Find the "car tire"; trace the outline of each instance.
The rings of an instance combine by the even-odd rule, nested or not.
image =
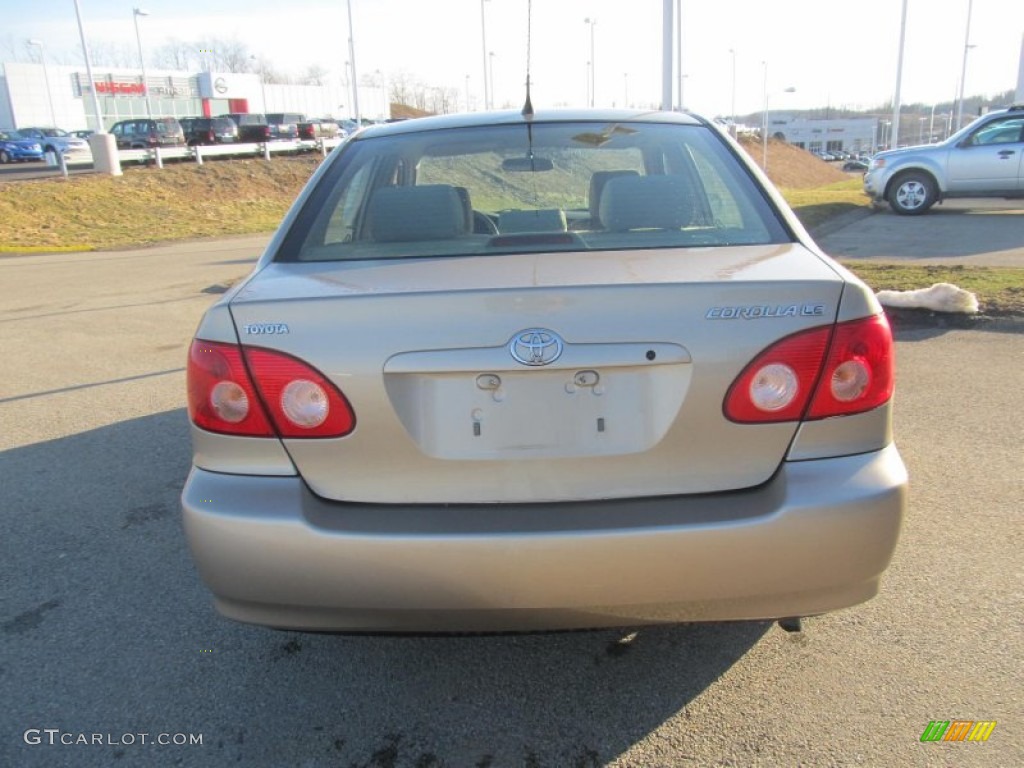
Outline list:
[[[888,201],[891,208],[895,213],[902,215],[919,215],[925,213],[933,206],[937,199],[937,187],[933,178],[925,172],[911,171],[899,175],[893,181],[888,192]]]
[[[0,164],[7,164],[11,162],[11,157],[6,150],[0,150]]]

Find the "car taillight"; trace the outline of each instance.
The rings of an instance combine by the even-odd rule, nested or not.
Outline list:
[[[207,131],[207,139],[211,144],[215,143],[216,137],[214,130],[212,129]]]
[[[806,418],[817,419],[864,412],[882,405],[891,398],[894,387],[894,355],[891,331],[884,314],[864,319],[837,324],[823,372]]]
[[[869,318],[806,330],[787,337],[764,350],[741,372],[728,391],[723,409],[727,418],[738,423],[770,423],[806,419],[811,420],[865,412],[888,402],[893,390],[893,353],[891,333],[884,315]]]
[[[327,438],[348,435],[355,427],[355,415],[345,396],[322,374],[307,364],[287,354],[267,349],[209,342],[196,339],[191,346],[187,374],[190,417],[198,427],[214,432],[244,436],[304,438]]]
[[[271,137],[271,133],[269,125],[261,126],[261,132],[262,136],[265,140],[269,140]]]

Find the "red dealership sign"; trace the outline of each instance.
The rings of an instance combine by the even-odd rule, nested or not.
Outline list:
[[[144,86],[140,83],[130,83],[108,82],[94,82],[96,92],[114,95],[144,95],[145,91]]]

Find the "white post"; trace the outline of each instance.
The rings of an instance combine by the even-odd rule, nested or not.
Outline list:
[[[163,169],[163,161],[162,156],[161,149],[159,146],[154,148],[154,156],[157,169]]]
[[[194,155],[197,165],[203,165],[202,149],[202,145],[197,144],[193,148]]]

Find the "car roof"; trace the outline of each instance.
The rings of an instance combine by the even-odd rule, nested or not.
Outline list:
[[[414,133],[423,131],[516,124],[525,124],[530,121],[519,111],[510,110],[454,114],[414,118],[391,123],[368,126],[359,133],[361,138]],[[650,110],[599,109],[554,109],[536,111],[531,122],[595,122],[604,123],[653,122],[695,125],[708,124],[705,120],[689,113],[669,112]]]

